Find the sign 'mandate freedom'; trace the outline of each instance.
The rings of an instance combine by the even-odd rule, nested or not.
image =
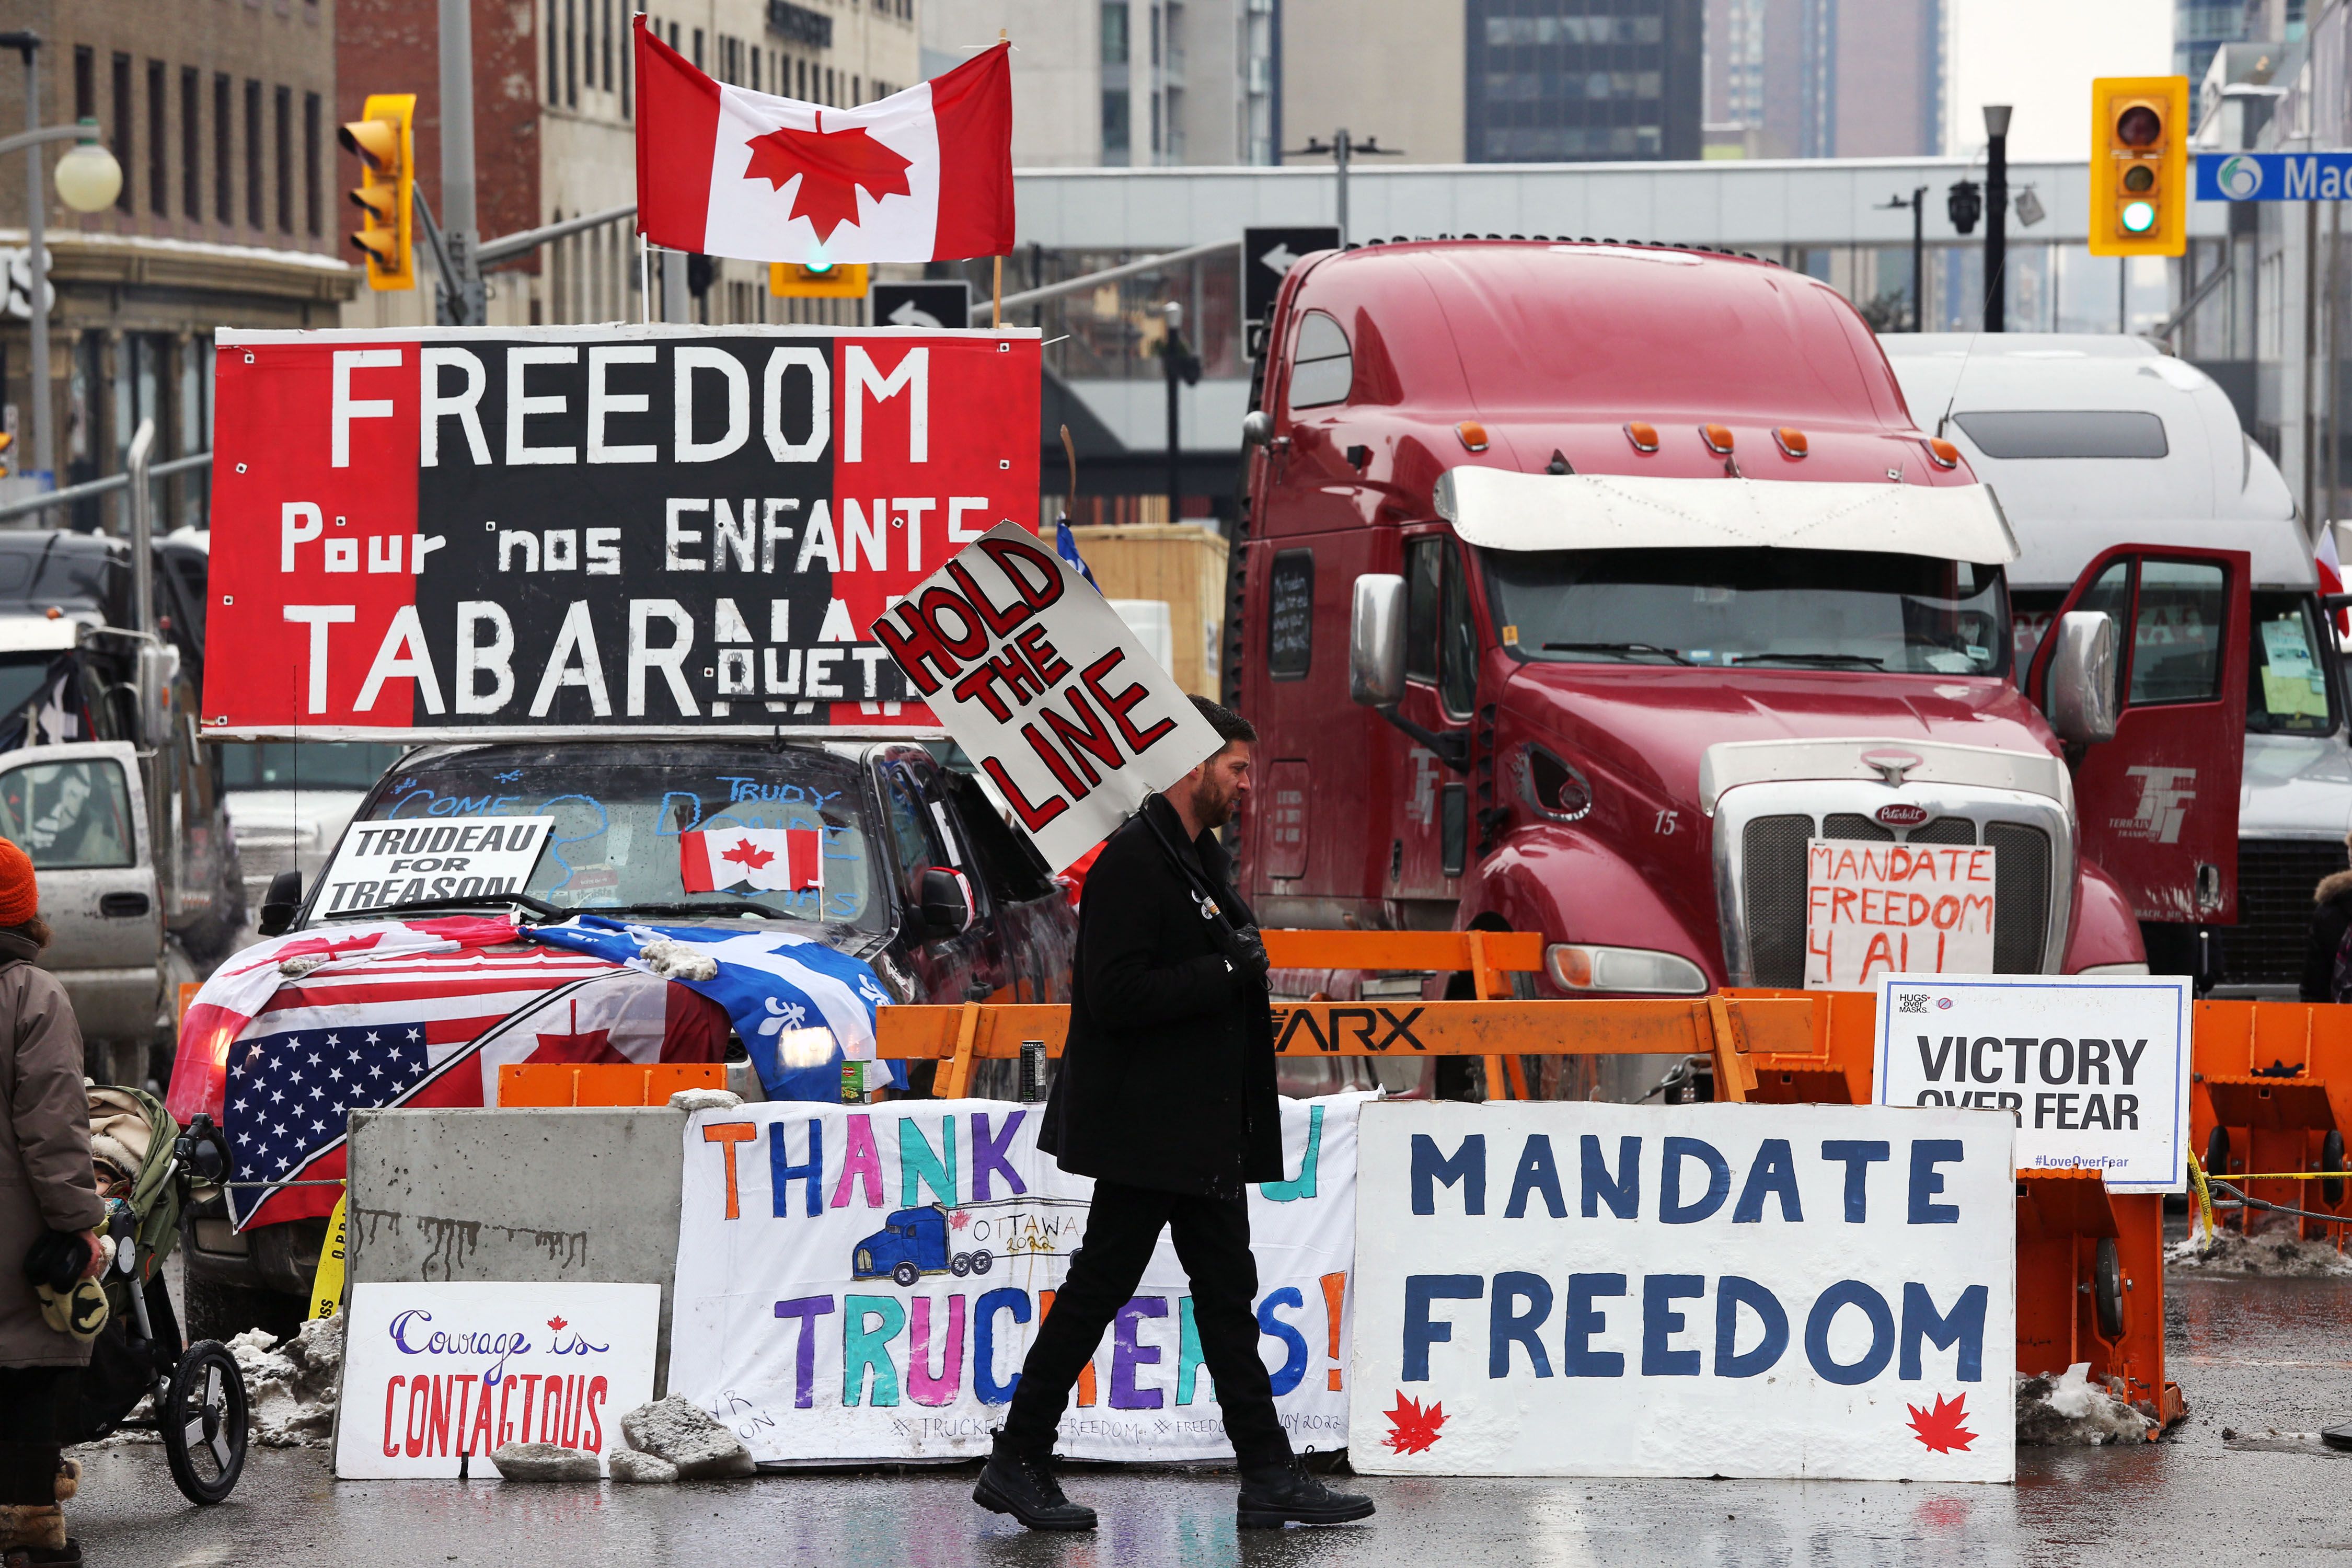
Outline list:
[[[548,329],[220,333],[215,498],[204,732],[216,737],[409,738],[704,732],[766,735],[792,728],[933,724],[868,629],[877,615],[993,524],[1035,516],[1040,347],[1035,333],[601,326]]]

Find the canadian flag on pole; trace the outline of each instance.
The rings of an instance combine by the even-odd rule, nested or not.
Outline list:
[[[705,74],[656,37],[641,13],[635,21],[635,53],[640,88],[635,145],[640,231],[650,243],[681,251],[772,262],[909,262],[1003,255],[1015,244],[1008,44],[1003,44],[927,82],[856,109],[835,109],[726,85]]]
[[[686,892],[719,891],[745,884],[756,890],[795,891],[822,890],[822,830],[814,828],[738,829],[688,831],[680,835],[681,882]]]

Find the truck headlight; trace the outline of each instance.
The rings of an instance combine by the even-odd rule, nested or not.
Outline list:
[[[1569,991],[1671,994],[1703,994],[1708,988],[1705,973],[1696,963],[1678,954],[1664,951],[1600,945],[1561,943],[1547,948],[1547,970],[1557,986]]]

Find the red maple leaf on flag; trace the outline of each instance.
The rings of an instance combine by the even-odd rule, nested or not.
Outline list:
[[[773,851],[758,848],[747,841],[740,841],[736,846],[721,854],[722,860],[739,863],[752,870],[760,869],[774,859]]]
[[[1965,1394],[1948,1402],[1938,1394],[1931,1411],[1906,1405],[1911,1415],[1911,1427],[1917,1439],[1930,1451],[1939,1453],[1968,1450],[1977,1435],[1966,1429]]]
[[[843,224],[857,224],[857,190],[862,187],[877,201],[889,195],[912,195],[905,174],[911,162],[869,134],[862,125],[831,132],[824,132],[820,113],[814,132],[784,127],[749,141],[751,155],[744,178],[769,180],[775,192],[797,175],[801,181],[789,216],[808,218],[820,244]]]
[[[1425,1410],[1416,1402],[1404,1396],[1399,1390],[1395,1407],[1385,1413],[1391,1424],[1391,1432],[1382,1441],[1400,1456],[1427,1451],[1440,1437],[1444,1417],[1441,1405],[1433,1402]]]

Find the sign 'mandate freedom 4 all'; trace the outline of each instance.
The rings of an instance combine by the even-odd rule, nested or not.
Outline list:
[[[209,637],[231,656],[207,661],[203,728],[217,737],[389,738],[573,731],[772,733],[780,727],[929,726],[935,721],[869,630],[884,609],[992,525],[1035,517],[1040,346],[1035,332],[605,327],[219,334]]]

